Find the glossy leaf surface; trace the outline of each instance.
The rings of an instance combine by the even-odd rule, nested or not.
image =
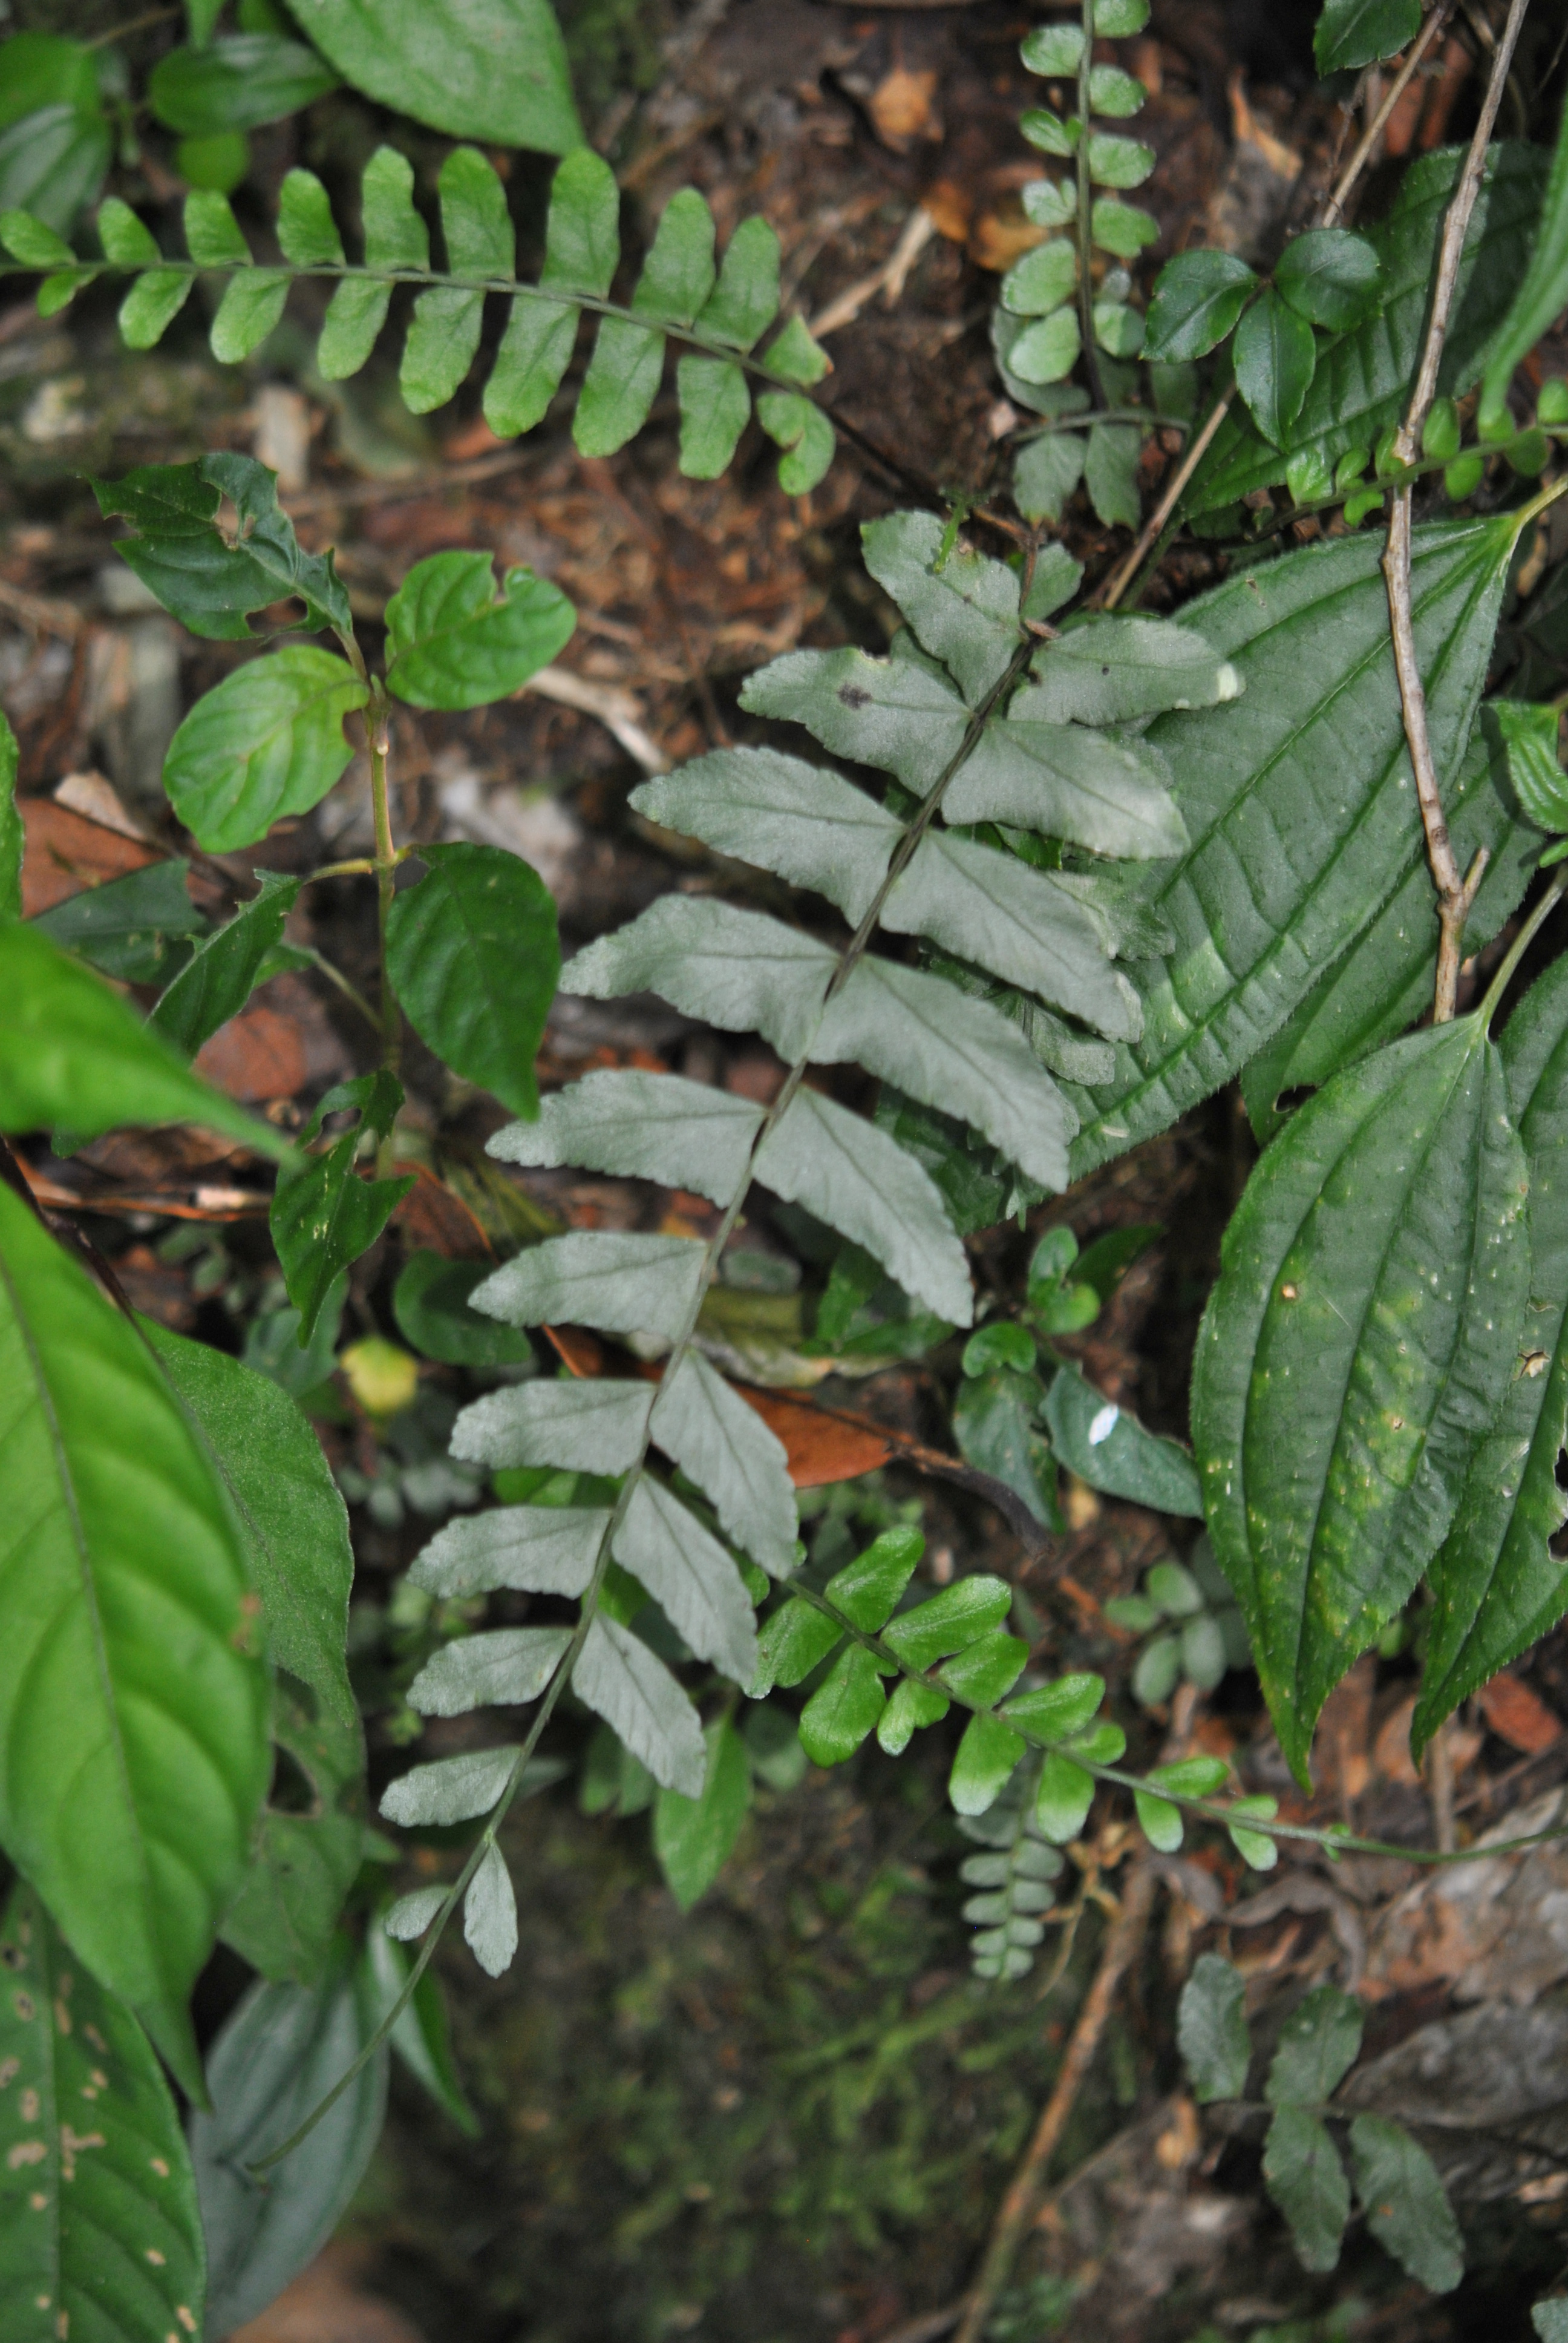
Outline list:
[[[532,1117],[538,1111],[534,1063],[560,968],[555,905],[543,881],[528,864],[498,846],[452,842],[420,849],[427,875],[395,895],[387,925],[387,966],[399,1002],[423,1040],[452,1071],[489,1090],[517,1114]]]
[[[564,43],[548,0],[302,0],[293,14],[312,42],[353,86],[385,106],[451,136],[561,155],[582,143]]]

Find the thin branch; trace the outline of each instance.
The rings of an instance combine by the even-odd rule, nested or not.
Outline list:
[[[1235,392],[1234,383],[1221,395],[1199,433],[1193,438],[1149,521],[1144,526],[1130,552],[1095,599],[1102,609],[1112,610],[1134,578],[1144,558],[1163,530],[1185,488],[1229,412]]]
[[[980,2343],[1041,2197],[1048,2169],[1097,2052],[1122,1979],[1141,1950],[1152,1907],[1156,1874],[1146,1856],[1132,1863],[1124,1885],[1119,1912],[1109,1928],[1097,1973],[1080,2011],[1053,2088],[1002,2201],[975,2284],[967,2298],[956,2343]]]
[[[1332,226],[1339,220],[1351,191],[1367,164],[1395,108],[1439,33],[1452,14],[1455,0],[1443,0],[1432,10],[1402,68],[1393,79],[1379,108],[1321,212],[1317,226]]]
[[[1482,848],[1466,873],[1460,872],[1444,812],[1427,720],[1427,709],[1413,633],[1412,570],[1412,485],[1408,479],[1395,487],[1382,566],[1387,588],[1393,651],[1406,738],[1433,884],[1437,891],[1440,936],[1432,1012],[1434,1024],[1451,1021],[1454,1014],[1463,930],[1486,867],[1488,850]],[[1444,218],[1426,331],[1411,399],[1390,453],[1395,467],[1414,462],[1436,392],[1443,347],[1453,307],[1465,238],[1485,166],[1487,148],[1529,0],[1513,0],[1503,35],[1497,43],[1483,103],[1468,155]]]

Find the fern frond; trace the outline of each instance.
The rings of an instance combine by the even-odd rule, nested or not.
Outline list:
[[[21,267],[48,270],[38,301],[48,315],[99,274],[134,274],[118,317],[124,340],[136,349],[156,346],[203,274],[227,277],[209,333],[213,354],[228,364],[249,357],[279,324],[291,287],[301,277],[336,283],[316,352],[323,380],[346,380],[366,366],[386,325],[394,287],[407,284],[417,292],[398,371],[402,396],[413,413],[429,413],[452,399],[478,354],[487,297],[506,297],[509,313],[484,394],[484,417],[499,437],[518,437],[541,421],[568,369],[585,313],[599,322],[572,420],[575,442],[585,456],[610,455],[642,428],[662,380],[668,347],[679,347],[680,469],[690,478],[715,478],[726,468],[754,406],[749,376],[764,387],[755,405],[759,426],[780,447],[779,478],[789,494],[805,493],[823,477],[835,453],[833,427],[809,394],[829,363],[797,317],[789,319],[761,357],[754,351],[779,311],[778,236],[761,217],[742,221],[716,265],[714,221],[703,196],[687,187],[668,203],[627,307],[608,298],[620,256],[618,190],[608,165],[586,146],[567,156],[552,181],[543,269],[537,286],[517,281],[514,233],[501,179],[476,147],[456,146],[442,166],[437,187],[446,268],[432,267],[427,226],[415,205],[412,166],[391,147],[376,151],[362,180],[363,260],[350,264],[323,183],[308,170],[292,169],[281,186],[276,229],[285,266],[256,266],[226,196],[193,193],[183,212],[186,257],[166,256],[139,216],[119,198],[108,198],[96,214],[102,261],[79,256],[53,231],[24,211],[0,215],[0,238]]]
[[[1085,1044],[1137,1032],[1141,1011],[1112,959],[1142,924],[1106,879],[1103,858],[1177,852],[1186,836],[1155,751],[1118,727],[1171,705],[1212,704],[1235,694],[1234,672],[1191,631],[1153,620],[1090,620],[1058,632],[1046,622],[1077,587],[1080,569],[1056,548],[1030,578],[947,541],[934,517],[904,511],[864,529],[867,565],[910,620],[886,660],[854,652],[796,652],[750,679],[745,706],[795,720],[862,770],[861,779],[766,748],[723,749],[646,785],[631,800],[649,819],[819,895],[853,928],[846,941],[709,897],[671,895],[578,953],[561,973],[565,991],[599,999],[648,990],[722,1031],[761,1033],[789,1070],[768,1110],[669,1074],[589,1073],[490,1142],[501,1160],[544,1168],[571,1164],[698,1191],[722,1208],[713,1238],[578,1232],[537,1244],[476,1288],[472,1303],[513,1324],[584,1324],[666,1353],[661,1379],[531,1382],[491,1392],[458,1416],[453,1453],[492,1468],[522,1464],[626,1476],[612,1509],[527,1524],[527,1507],[449,1525],[416,1566],[420,1584],[582,1592],[580,1625],[560,1661],[578,1692],[666,1788],[698,1795],[705,1743],[687,1695],[647,1644],[598,1608],[611,1559],[659,1604],[689,1649],[755,1693],[799,1680],[845,1634],[798,1597],[756,1639],[751,1599],[794,1567],[795,1511],[782,1446],[703,1350],[702,1299],[754,1180],[806,1208],[952,1326],[974,1319],[966,1257],[940,1188],[895,1130],[851,1112],[806,1081],[809,1067],[854,1062],[910,1100],[981,1131],[1034,1192],[1064,1186],[1075,1112],[998,990]],[[975,1711],[955,1759],[951,1795],[962,1815],[990,1808],[1024,1753],[1021,1730],[996,1710],[1025,1665],[1027,1646],[1001,1628],[1011,1594],[1003,1581],[971,1577],[890,1622],[876,1651],[852,1641],[806,1709],[801,1739],[819,1763],[848,1755],[874,1728],[891,1751],[959,1700]],[[912,1572],[919,1543],[894,1532],[831,1583],[827,1596],[858,1629],[883,1629]],[[502,1630],[467,1644],[477,1698],[534,1699],[539,1646]],[[908,1682],[886,1703],[881,1674],[939,1666],[939,1683]],[[678,1469],[682,1491],[658,1475],[650,1451]],[[692,1509],[691,1489],[707,1500],[722,1538]],[[864,784],[866,768],[893,776],[879,796]]]

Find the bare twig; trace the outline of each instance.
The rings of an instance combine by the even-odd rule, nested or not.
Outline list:
[[[1221,397],[1199,433],[1193,438],[1155,509],[1130,551],[1097,598],[1102,609],[1113,609],[1167,524],[1181,497],[1228,413],[1236,390],[1233,383]]]
[[[979,2343],[1039,2204],[1047,2171],[1097,2051],[1123,1976],[1141,1947],[1153,1902],[1156,1873],[1146,1858],[1139,1858],[1130,1866],[1117,1916],[1108,1930],[1098,1972],[1081,2006],[1055,2084],[1000,2208],[978,2277],[965,2301],[956,2343]]]
[[[890,257],[879,267],[847,288],[809,323],[809,332],[818,340],[854,321],[864,308],[879,292],[890,308],[900,299],[914,263],[937,231],[934,217],[923,206],[917,206],[909,216]]]
[[[1383,562],[1396,670],[1410,755],[1432,875],[1438,897],[1440,937],[1433,1004],[1433,1023],[1451,1021],[1454,1013],[1463,929],[1486,866],[1487,850],[1479,850],[1467,873],[1461,874],[1445,818],[1429,733],[1426,705],[1413,634],[1412,571],[1412,486],[1408,482],[1394,490]],[[1472,144],[1445,216],[1432,288],[1427,327],[1411,400],[1390,453],[1395,466],[1413,462],[1436,392],[1440,364],[1452,311],[1464,242],[1485,164],[1486,151],[1529,0],[1512,0],[1506,24],[1495,48],[1488,85]]]
[[[1349,194],[1366,166],[1406,87],[1422,65],[1434,40],[1452,12],[1453,0],[1440,0],[1440,5],[1432,10],[1402,68],[1394,77],[1364,135],[1321,211],[1317,226],[1333,226],[1340,218]]]

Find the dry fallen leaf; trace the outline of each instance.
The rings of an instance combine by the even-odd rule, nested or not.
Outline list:
[[[1476,1701],[1490,1729],[1513,1748],[1526,1755],[1534,1755],[1553,1745],[1563,1733],[1561,1720],[1533,1689],[1504,1669],[1479,1690]]]
[[[194,1062],[196,1072],[241,1103],[251,1104],[292,1098],[307,1079],[308,1068],[303,1041],[294,1021],[264,1004],[256,1004],[231,1020],[202,1047]]]
[[[84,890],[161,860],[157,848],[131,838],[50,799],[25,797],[16,800],[25,832],[22,890],[24,917],[32,919]]]
[[[934,106],[939,75],[932,69],[913,70],[895,65],[866,101],[879,140],[895,153],[907,153],[917,139],[940,141],[943,134],[941,120]]]
[[[409,1251],[427,1250],[454,1260],[483,1261],[491,1257],[492,1248],[482,1226],[468,1206],[424,1164],[398,1160],[394,1168],[397,1176],[414,1174],[417,1183],[394,1211],[393,1221]]]

